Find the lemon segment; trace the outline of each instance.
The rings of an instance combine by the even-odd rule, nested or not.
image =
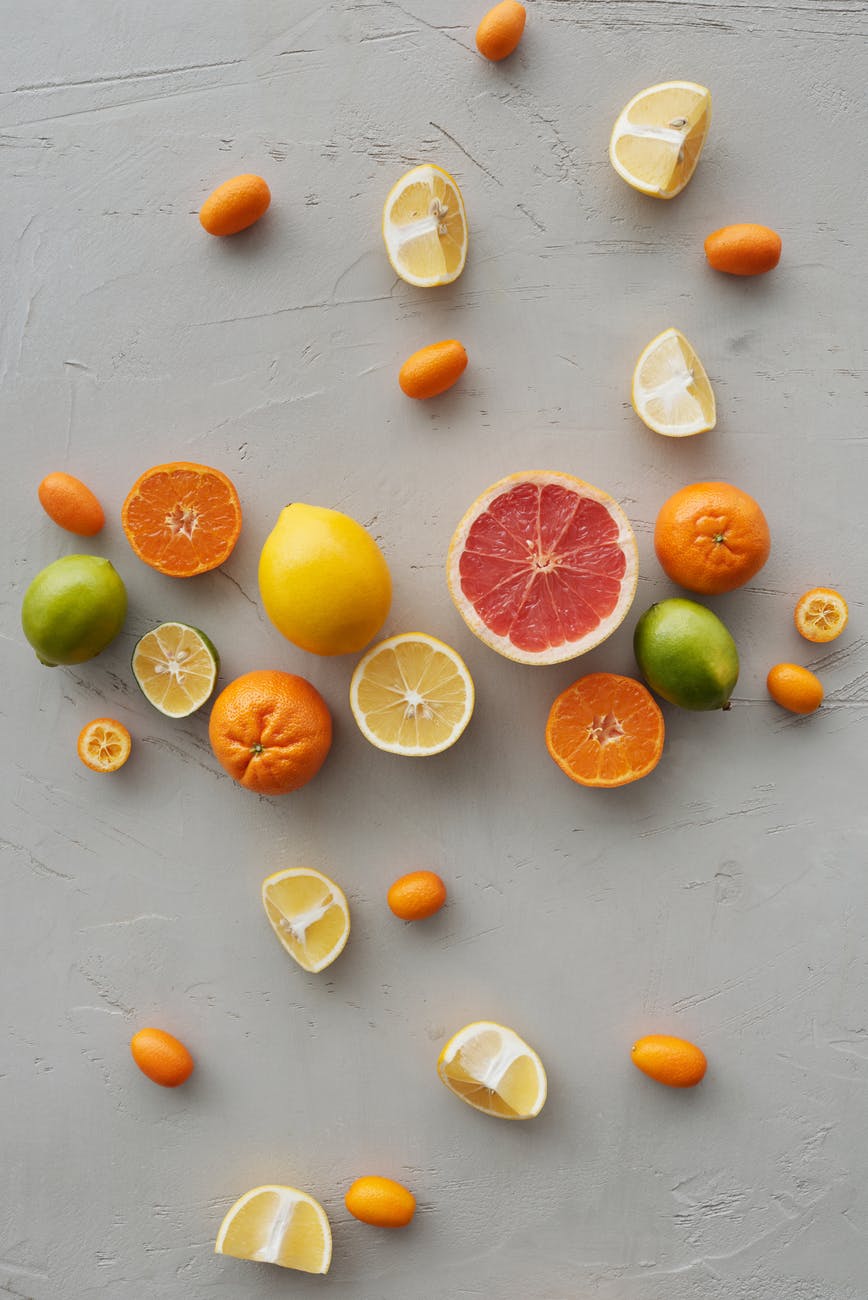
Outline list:
[[[292,868],[269,875],[262,884],[262,901],[269,922],[284,948],[303,969],[316,974],[329,966],[343,951],[350,933],[350,915],[346,896],[338,886],[325,875],[311,868]]]
[[[546,1100],[548,1082],[540,1057],[512,1030],[493,1022],[475,1022],[456,1033],[444,1047],[438,1060],[438,1073],[443,1083],[466,1103],[485,1113],[510,1120],[529,1119],[539,1114]]]
[[[169,622],[158,626],[139,640],[133,652],[132,669],[137,683],[145,696],[158,711],[171,718],[187,717],[201,707],[213,693],[219,669],[219,657],[215,648],[205,634],[190,626],[175,622]]]
[[[716,422],[716,406],[713,390],[702,363],[688,340],[677,329],[671,328],[664,331],[649,343],[640,356],[633,374],[631,400],[636,413],[650,429],[665,436],[676,437],[688,436],[713,429]]]
[[[350,688],[350,706],[358,726],[370,743],[387,752],[408,756],[427,756],[441,752],[454,744],[466,728],[473,711],[475,696],[474,686],[468,670],[460,656],[446,644],[424,633],[405,633],[388,638],[368,651],[354,670]]]
[[[263,1185],[248,1192],[231,1207],[221,1224],[215,1245],[215,1253],[253,1261],[273,1263],[283,1267],[315,1274],[327,1274],[331,1263],[332,1243],[330,1226],[323,1207],[313,1198],[297,1189],[278,1185]]]
[[[652,86],[640,92],[623,109],[616,122],[610,139],[609,154],[612,165],[625,181],[640,192],[662,199],[671,199],[684,189],[696,169],[711,121],[711,93],[703,86],[689,81],[673,81]]]
[[[382,229],[389,260],[397,275],[411,285],[429,287],[451,283],[460,275],[465,265],[468,243],[468,228],[463,199],[457,183],[449,173],[431,163],[412,168],[395,184],[387,197],[383,210]]]

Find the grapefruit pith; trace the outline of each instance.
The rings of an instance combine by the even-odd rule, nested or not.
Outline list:
[[[459,524],[451,542],[447,562],[447,578],[453,601],[470,629],[490,647],[511,660],[531,664],[551,664],[573,659],[602,642],[621,624],[633,601],[637,581],[638,563],[635,539],[630,523],[617,503],[605,492],[569,474],[550,471],[530,471],[503,478],[476,499]]]

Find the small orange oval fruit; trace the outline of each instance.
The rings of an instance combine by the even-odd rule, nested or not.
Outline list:
[[[818,587],[806,592],[797,602],[794,612],[794,620],[797,629],[802,636],[813,643],[826,643],[833,640],[844,631],[848,621],[848,606],[843,596],[832,588]]]
[[[412,354],[403,364],[398,377],[400,387],[407,396],[416,399],[427,399],[443,393],[455,384],[467,366],[468,358],[464,347],[458,340],[445,340],[425,347]]]
[[[653,1034],[643,1037],[634,1043],[632,1049],[632,1061],[642,1072],[659,1082],[675,1088],[692,1087],[699,1083],[706,1073],[707,1063],[705,1055],[697,1046],[683,1039],[666,1035]]]
[[[406,921],[417,921],[431,916],[441,909],[446,902],[447,892],[444,882],[436,873],[426,870],[419,870],[407,874],[396,880],[388,890],[387,899],[388,905],[395,915]]]
[[[501,61],[510,55],[517,47],[522,37],[526,21],[526,8],[516,0],[503,0],[486,13],[476,31],[476,44],[481,54],[491,61]]]
[[[123,724],[114,719],[103,717],[90,721],[80,732],[77,743],[77,753],[82,762],[93,771],[100,773],[113,773],[123,766],[130,756],[132,743],[129,731]]]
[[[226,181],[213,190],[201,207],[199,215],[201,224],[208,233],[217,236],[227,236],[235,234],[249,227],[261,218],[269,207],[271,199],[270,189],[262,177],[252,174],[242,174]]]
[[[380,1176],[363,1176],[354,1181],[344,1197],[348,1212],[361,1221],[374,1226],[389,1228],[403,1227],[410,1223],[415,1213],[416,1203],[414,1195],[406,1188],[392,1179]]]
[[[815,712],[820,706],[824,696],[824,691],[821,681],[809,670],[793,663],[781,663],[774,666],[769,672],[767,678],[767,689],[777,704],[791,712],[805,715]]]
[[[706,237],[704,247],[707,259],[712,267],[719,271],[738,276],[749,276],[763,274],[777,266],[781,256],[782,242],[778,234],[766,226],[750,223],[727,225]]]
[[[38,486],[39,501],[47,514],[59,526],[79,536],[93,536],[103,528],[105,521],[103,508],[91,489],[78,479],[66,472],[53,472],[46,476]]]
[[[133,1037],[130,1044],[133,1059],[142,1072],[155,1083],[165,1087],[177,1087],[188,1079],[194,1068],[194,1061],[185,1045],[166,1031],[151,1027],[140,1029]]]

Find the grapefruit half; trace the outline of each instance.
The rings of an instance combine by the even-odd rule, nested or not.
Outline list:
[[[514,661],[530,664],[552,664],[576,658],[602,642],[621,624],[634,598],[639,567],[634,533],[623,511],[606,492],[566,473],[532,470],[499,480],[475,501],[456,528],[447,558],[447,578],[453,601],[471,631],[494,650]]]

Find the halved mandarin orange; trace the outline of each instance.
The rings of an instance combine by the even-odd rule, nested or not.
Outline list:
[[[546,743],[550,755],[566,775],[579,784],[592,787],[617,787],[644,777],[656,767],[662,752],[664,740],[664,723],[661,711],[648,690],[635,679],[607,673],[596,673],[579,679],[558,696],[551,708],[546,729]]]
[[[173,462],[155,466],[138,477],[122,506],[122,524],[131,547],[141,560],[161,573],[175,577],[190,577],[219,567],[231,554],[241,530],[242,516],[238,494],[230,479],[220,470],[190,462]]]

